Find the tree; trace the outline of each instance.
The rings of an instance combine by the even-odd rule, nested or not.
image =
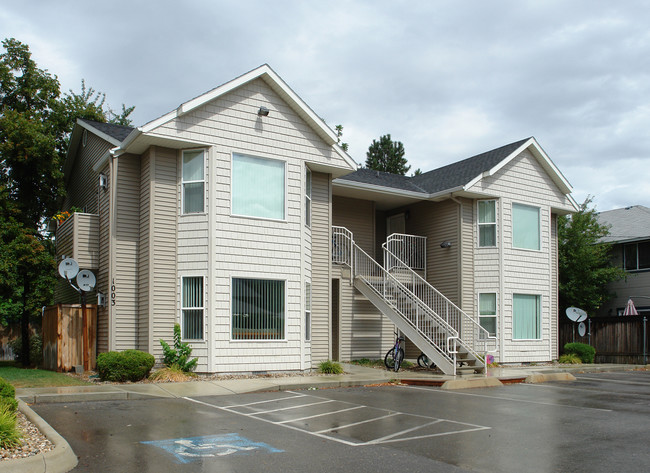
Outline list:
[[[588,197],[580,206],[579,211],[571,216],[559,216],[558,221],[559,261],[559,296],[560,306],[563,310],[571,306],[577,306],[592,315],[605,302],[611,297],[607,288],[608,283],[622,278],[626,275],[623,270],[612,265],[610,257],[610,246],[605,243],[599,243],[601,239],[609,234],[609,227],[598,223],[596,210],[588,207],[592,201],[592,197]]]
[[[341,142],[343,131],[343,126],[339,124],[335,126],[335,127],[337,134],[337,142],[345,152],[347,152],[349,147],[349,144],[344,142],[343,143]]]
[[[392,142],[390,133],[380,137],[379,141],[373,140],[366,154],[367,158],[365,164],[366,168],[395,174],[404,175],[408,172],[411,167],[409,164],[407,167],[407,161],[404,157],[405,152],[402,142]]]

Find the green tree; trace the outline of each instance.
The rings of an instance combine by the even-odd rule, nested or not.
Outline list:
[[[337,142],[345,152],[347,152],[349,147],[349,143],[341,142],[343,131],[343,126],[339,124],[335,126],[335,127],[337,134]]]
[[[407,164],[407,159],[403,157],[405,153],[403,144],[399,141],[393,142],[389,133],[380,137],[379,141],[373,140],[366,154],[367,158],[365,164],[366,168],[395,174],[404,175],[408,172],[411,166]]]
[[[608,283],[625,277],[625,273],[622,269],[612,265],[610,257],[610,245],[600,242],[602,238],[609,234],[609,227],[598,223],[597,214],[595,208],[589,208],[593,198],[589,197],[579,206],[579,211],[570,216],[559,216],[558,221],[559,261],[559,295],[560,307],[562,311],[571,306],[575,306],[581,308],[591,315],[607,301],[611,296],[607,288]]]

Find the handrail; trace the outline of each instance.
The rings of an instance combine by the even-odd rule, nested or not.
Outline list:
[[[387,237],[386,242],[382,245],[397,256],[401,263],[405,264],[410,268],[415,270],[426,271],[426,237],[408,234],[394,233]],[[387,266],[386,270],[391,270]]]
[[[464,347],[475,356],[480,356],[479,352],[488,353],[495,352],[497,339],[493,336],[474,319],[466,313],[433,286],[386,247],[385,242],[382,246],[384,253],[385,266],[393,271],[397,269],[406,273],[411,280],[412,292],[426,305],[458,331],[460,335],[459,340]],[[487,349],[489,344],[492,349]]]
[[[451,350],[450,340],[455,340],[459,338],[458,331],[429,307],[410,289],[372,258],[365,251],[355,244],[351,232],[343,227],[333,227],[333,262],[350,266],[352,279],[358,277],[385,301],[392,306],[395,311],[434,346],[442,356],[455,365],[455,359],[456,349]]]

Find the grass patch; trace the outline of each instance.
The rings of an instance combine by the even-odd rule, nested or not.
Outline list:
[[[561,355],[558,361],[561,364],[582,364],[582,360],[581,359],[578,355],[574,353],[569,353],[571,354],[567,354]]]
[[[371,360],[367,358],[360,358],[362,359],[355,360],[351,360],[349,363],[362,366],[371,367],[384,367],[384,363],[382,359]]]
[[[330,360],[326,360],[319,364],[319,370],[321,373],[332,374],[342,374],[344,371],[342,366],[338,363]]]
[[[21,443],[21,433],[17,427],[16,419],[16,415],[7,405],[0,405],[0,447],[7,449],[19,446]]]
[[[175,365],[171,367],[166,367],[153,372],[148,378],[150,381],[163,382],[182,382],[189,381],[198,376],[194,373],[188,372],[184,372],[181,368]]]
[[[89,385],[90,383],[62,373],[38,369],[26,369],[6,364],[0,365],[0,377],[4,379],[16,388],[52,387],[65,386]]]

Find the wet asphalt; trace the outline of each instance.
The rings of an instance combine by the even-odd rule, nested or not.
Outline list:
[[[488,472],[627,472],[648,471],[650,460],[648,435],[650,422],[650,371],[577,374],[577,381],[534,384],[514,384],[501,387],[450,391],[432,387],[396,386],[308,390],[232,395],[126,401],[38,404],[31,407],[65,437],[80,460],[73,472],[335,472],[339,471],[372,472],[396,471],[427,472],[483,471]]]

